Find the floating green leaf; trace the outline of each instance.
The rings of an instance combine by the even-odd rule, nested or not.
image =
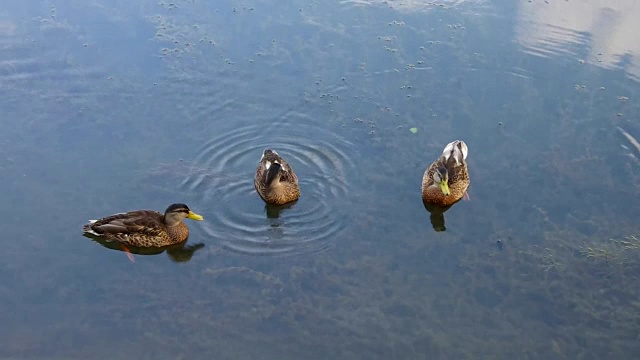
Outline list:
[[[413,127],[409,129],[410,132],[414,134],[417,133],[418,129],[419,128]]]

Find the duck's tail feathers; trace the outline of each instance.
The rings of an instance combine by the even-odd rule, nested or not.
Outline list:
[[[86,224],[82,226],[84,227],[82,229],[84,233],[87,233],[95,235],[100,235],[94,231],[91,226],[93,224],[98,221],[96,220],[88,220],[90,221]]]
[[[455,161],[456,166],[462,165],[467,157],[468,152],[468,148],[464,141],[456,140],[446,145],[443,151],[443,156],[447,162],[451,161]]]

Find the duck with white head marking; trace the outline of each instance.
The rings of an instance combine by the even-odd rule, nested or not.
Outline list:
[[[467,167],[466,160],[468,153],[468,148],[464,141],[456,140],[446,145],[441,156],[432,163],[424,173],[422,183],[422,197],[425,202],[436,205],[443,206],[449,206],[460,200],[465,195],[470,183]]]
[[[273,149],[264,150],[257,168],[254,183],[256,190],[266,203],[279,205],[291,202],[297,200],[300,195],[300,191],[297,177],[290,165]]]

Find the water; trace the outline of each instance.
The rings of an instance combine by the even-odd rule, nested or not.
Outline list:
[[[281,115],[285,121],[272,121],[266,124],[252,124],[244,127],[220,131],[220,135],[207,142],[198,156],[192,166],[206,171],[191,171],[183,183],[186,192],[202,193],[206,202],[216,203],[213,222],[205,224],[205,231],[210,237],[221,239],[228,249],[243,253],[262,255],[303,251],[320,251],[327,248],[330,242],[348,223],[348,214],[344,213],[344,204],[348,191],[347,176],[352,172],[354,167],[349,156],[354,153],[353,144],[329,131],[321,128],[313,119],[303,114],[292,112]],[[297,164],[301,168],[292,167],[301,178],[300,183],[305,189],[305,196],[294,204],[282,206],[266,206],[256,194],[252,177],[247,175],[248,164],[253,164],[255,168],[265,148],[275,148],[289,161]]]
[[[482,358],[569,359],[633,358],[640,352],[638,202],[640,151],[631,139],[638,139],[638,49],[635,25],[640,9],[633,1],[580,3],[569,1],[414,1],[162,2],[46,1],[9,1],[0,12],[0,166],[3,242],[0,266],[0,358],[147,358],[298,359]],[[205,217],[205,222],[187,222],[192,232],[187,245],[129,259],[117,247],[107,248],[82,236],[80,229],[87,219],[139,208],[163,210],[173,202],[183,202]],[[446,231],[436,231],[420,199],[421,175],[448,142],[462,138],[469,145],[470,200],[457,203],[443,214]],[[254,191],[252,181],[261,152],[271,146],[288,160],[300,178],[302,196],[288,208],[267,208]]]

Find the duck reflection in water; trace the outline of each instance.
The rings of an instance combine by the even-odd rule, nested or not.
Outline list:
[[[430,203],[424,200],[423,199],[423,204],[425,208],[430,214],[430,220],[434,230],[437,232],[441,232],[446,230],[444,213],[450,209],[455,203],[450,205],[444,206]],[[465,200],[469,200],[469,196],[466,192],[462,199]]]
[[[84,236],[89,238],[106,248],[113,250],[124,252],[133,263],[135,261],[133,255],[157,255],[166,252],[168,257],[174,262],[178,263],[190,261],[196,251],[197,251],[205,247],[204,243],[188,244],[186,240],[180,243],[162,247],[137,247],[129,245],[125,247],[121,244],[117,242],[107,240],[103,238],[89,234],[84,234]]]
[[[281,240],[284,235],[282,226],[283,222],[280,218],[281,212],[286,210],[290,208],[294,205],[296,201],[282,205],[266,204],[265,206],[265,210],[270,227],[270,230],[268,231],[269,241],[267,242],[271,242],[275,240]]]
[[[446,230],[444,213],[453,205],[443,206],[439,205],[431,204],[423,200],[423,204],[425,208],[430,214],[430,219],[433,229],[437,232],[441,232]]]
[[[290,202],[282,205],[270,204],[266,203],[264,208],[265,210],[266,215],[268,219],[278,219],[283,211],[287,210],[293,207],[297,202],[297,199],[296,201]]]

